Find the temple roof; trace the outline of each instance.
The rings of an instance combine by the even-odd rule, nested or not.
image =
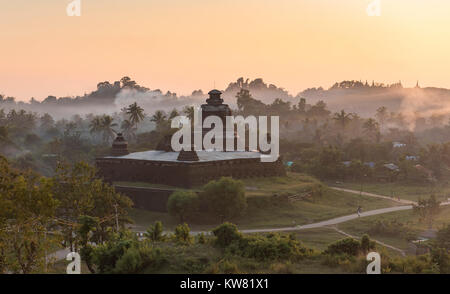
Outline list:
[[[220,151],[207,151],[203,150],[201,151],[196,151],[199,159],[200,160],[196,162],[205,162],[225,160],[242,159],[260,158],[261,153],[257,152],[241,151],[226,152]],[[104,158],[128,159],[135,160],[161,161],[166,162],[186,162],[177,160],[180,152],[170,152],[160,151],[150,150],[152,151],[137,152],[133,153],[123,156],[109,156]]]

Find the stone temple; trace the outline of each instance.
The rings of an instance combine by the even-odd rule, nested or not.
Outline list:
[[[260,157],[263,154],[256,150],[232,151],[194,150],[175,152],[169,148],[157,148],[162,150],[153,150],[141,152],[129,153],[127,143],[120,133],[113,143],[111,156],[97,158],[96,163],[99,173],[108,182],[142,182],[188,188],[201,185],[224,176],[232,177],[238,179],[252,177],[265,177],[285,175],[285,171],[280,157],[276,162],[261,162]],[[201,106],[202,120],[211,115],[219,116],[225,124],[225,117],[232,114],[231,110],[228,105],[224,104],[219,90],[211,90],[209,94],[209,99]],[[203,135],[210,130],[203,129]]]

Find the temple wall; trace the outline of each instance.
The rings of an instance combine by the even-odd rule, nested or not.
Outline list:
[[[189,188],[189,187],[201,185],[224,176],[228,176],[237,179],[252,177],[261,177],[280,176],[285,175],[285,170],[280,159],[274,163],[266,162],[260,162],[260,159],[255,158],[247,159],[238,159],[207,162],[194,162],[190,163],[180,162],[163,162],[140,160],[113,158],[97,158],[96,164],[99,171],[99,175],[109,182],[121,181],[138,182],[144,182]]]
[[[115,186],[116,191],[125,195],[129,197],[133,201],[135,209],[136,208],[153,211],[162,212],[167,212],[167,204],[169,196],[175,191],[173,190],[167,189],[145,188],[137,187],[119,186]]]

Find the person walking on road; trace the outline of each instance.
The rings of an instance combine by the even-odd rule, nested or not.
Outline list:
[[[358,206],[357,211],[358,217],[362,216],[361,215],[362,210],[361,206]]]

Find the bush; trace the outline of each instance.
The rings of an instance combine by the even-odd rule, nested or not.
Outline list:
[[[193,217],[198,210],[198,196],[196,192],[190,191],[176,191],[171,194],[168,200],[167,205],[167,209],[170,215],[179,217],[181,223],[185,222],[185,218]]]
[[[134,240],[129,239],[124,236],[118,236],[120,237],[115,237],[108,241],[103,244],[101,244],[94,248],[92,254],[92,263],[95,264],[98,273],[114,273],[115,271],[117,261],[124,255],[127,250],[133,246]]]
[[[439,247],[444,248],[448,250],[450,250],[450,224],[447,225],[447,226],[441,229],[437,232],[436,241]]]
[[[375,249],[376,245],[375,241],[370,240],[369,236],[366,234],[364,234],[361,239],[361,243],[360,244],[361,249],[364,253],[368,253],[371,249]]]
[[[395,272],[412,274],[427,273],[438,273],[439,269],[433,264],[429,254],[418,256],[409,256],[401,258],[398,257],[393,259],[389,262],[389,267]]]
[[[277,234],[270,234],[266,236],[260,235],[247,236],[240,241],[239,248],[241,255],[263,261],[272,260],[289,260],[287,259],[298,260],[306,256],[312,254],[312,250],[306,248],[299,241],[290,239],[290,236]]]
[[[352,238],[346,238],[334,242],[329,245],[325,252],[327,254],[335,255],[344,254],[355,256],[360,252],[361,246],[360,242]]]
[[[115,273],[126,274],[131,274],[138,273],[141,268],[143,263],[142,260],[139,250],[135,248],[131,248],[126,251],[124,255],[123,255],[117,260],[115,269]]]
[[[225,247],[229,246],[232,242],[240,240],[242,237],[241,233],[237,229],[236,225],[226,222],[216,228],[212,231],[213,233],[217,238],[216,242],[219,246],[224,247]]]
[[[204,234],[205,233],[200,233],[198,236],[198,240],[196,241],[200,244],[206,244],[206,238]]]
[[[244,185],[241,181],[235,180],[229,177],[223,177],[216,181],[212,181],[204,186],[204,191],[201,195],[201,202],[205,204],[209,212],[212,214],[220,217],[221,221],[241,215],[247,207],[247,202],[245,196],[245,189]]]
[[[155,224],[150,226],[145,233],[144,236],[150,240],[155,242],[162,241],[166,238],[165,237],[163,234],[163,227],[162,222],[158,221],[156,221]]]
[[[190,230],[189,226],[186,223],[178,225],[175,229],[174,236],[175,241],[182,244],[191,244],[193,240],[193,238],[190,234]]]

